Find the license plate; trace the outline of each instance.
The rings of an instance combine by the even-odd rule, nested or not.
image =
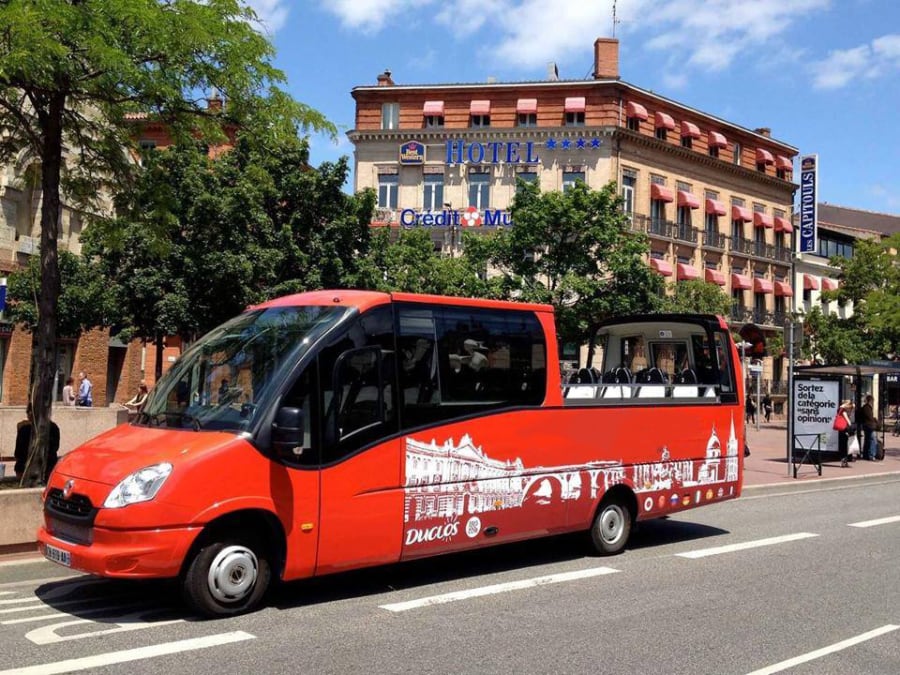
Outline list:
[[[71,556],[70,552],[61,549],[50,545],[44,544],[44,554],[47,559],[67,567],[71,567]]]

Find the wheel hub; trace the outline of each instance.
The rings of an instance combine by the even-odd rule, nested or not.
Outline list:
[[[208,575],[208,584],[211,594],[218,600],[222,602],[233,602],[241,600],[254,588],[258,575],[258,561],[254,552],[247,547],[234,545],[226,547],[216,555],[211,564]]]

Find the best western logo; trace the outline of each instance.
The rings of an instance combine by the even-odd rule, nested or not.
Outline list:
[[[410,141],[400,146],[399,159],[400,164],[411,165],[424,164],[425,160],[425,145],[417,141]]]

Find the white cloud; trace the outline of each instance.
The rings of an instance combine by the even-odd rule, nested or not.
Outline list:
[[[828,57],[812,65],[813,84],[816,89],[839,89],[854,80],[863,79],[875,79],[891,72],[900,70],[900,34],[891,34],[877,38],[866,44],[843,50],[836,50],[829,53]]]
[[[324,9],[337,16],[345,27],[368,34],[378,33],[388,23],[395,18],[404,14],[410,10],[418,9],[432,3],[432,0],[321,0]]]
[[[246,0],[246,4],[252,8],[256,14],[263,30],[268,33],[273,34],[283,27],[287,19],[289,11],[289,7],[288,0]]]
[[[323,8],[338,16],[344,26],[369,33],[377,32],[389,22],[401,18],[413,19],[412,11],[428,7],[430,15],[414,17],[450,27],[456,39],[466,40],[469,34],[490,27],[490,43],[481,49],[480,57],[527,69],[585,54],[585,45],[590,45],[596,37],[612,35],[612,0],[594,0],[564,3],[557,0],[387,0],[322,0]],[[762,50],[777,47],[779,37],[799,19],[829,7],[832,0],[618,0],[616,34],[649,50],[664,52],[667,60],[699,70],[722,70],[744,56],[756,60]],[[879,47],[887,53],[900,47],[890,41]],[[586,55],[585,66],[589,67],[593,55]],[[581,72],[570,75],[580,78]]]

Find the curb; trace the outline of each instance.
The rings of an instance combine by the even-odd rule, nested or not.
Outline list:
[[[812,491],[819,489],[834,489],[839,483],[854,482],[861,483],[878,482],[888,477],[894,477],[900,480],[900,471],[889,471],[885,472],[873,473],[859,475],[847,475],[827,478],[819,477],[812,477],[805,479],[792,479],[783,482],[754,485],[743,485],[741,496],[771,496],[775,494],[789,494]]]

